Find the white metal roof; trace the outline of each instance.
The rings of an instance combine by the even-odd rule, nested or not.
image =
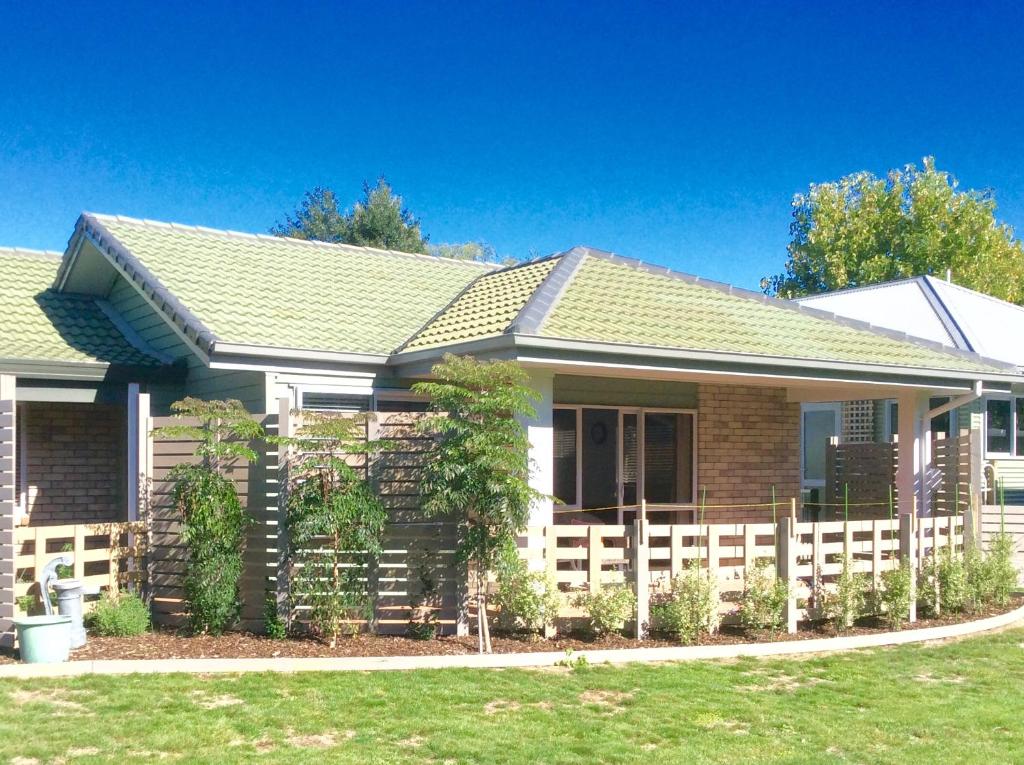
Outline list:
[[[1024,308],[931,276],[915,278],[799,298],[798,302],[911,335],[931,340],[1024,367]]]

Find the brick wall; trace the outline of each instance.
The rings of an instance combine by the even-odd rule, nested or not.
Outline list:
[[[706,487],[707,504],[758,504],[770,502],[772,484],[776,486],[776,495],[781,506],[788,508],[790,498],[800,496],[800,404],[787,402],[785,389],[701,384],[698,390],[698,487]],[[736,508],[706,511],[706,521],[722,522],[771,521],[771,509]]]
[[[44,403],[26,403],[19,406],[19,416],[22,420],[24,439],[18,446],[26,449],[29,525],[53,525],[123,520],[127,519],[126,482],[126,417],[122,407],[96,404]]]

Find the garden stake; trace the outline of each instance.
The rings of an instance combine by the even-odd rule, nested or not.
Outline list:
[[[848,523],[849,496],[848,495],[848,483],[844,483],[844,521]]]
[[[890,524],[893,520],[893,487],[891,483],[888,488],[889,500],[889,516]]]

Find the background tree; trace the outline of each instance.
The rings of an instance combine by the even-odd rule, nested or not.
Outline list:
[[[401,197],[395,194],[383,175],[374,187],[364,182],[362,199],[354,204],[351,210],[344,212],[339,210],[336,194],[328,188],[318,187],[306,193],[300,207],[282,223],[278,223],[270,231],[275,235],[294,238],[390,249],[404,252],[427,253],[427,238],[422,235],[419,220],[403,207]]]
[[[913,164],[889,172],[884,180],[866,172],[854,173],[834,182],[812,185],[806,194],[795,194],[788,257],[783,273],[761,279],[764,292],[788,298],[920,275],[945,276],[948,268],[958,284],[1016,303],[1024,303],[1024,249],[1010,226],[995,220],[996,203],[991,191],[960,191],[958,181],[949,173],[936,170],[933,158],[927,157],[920,169]]]
[[[185,601],[192,630],[198,633],[220,634],[236,621],[241,607],[239,587],[242,572],[245,531],[252,521],[241,504],[234,484],[225,474],[225,469],[240,458],[253,462],[258,458],[251,442],[264,438],[264,430],[237,400],[205,401],[189,397],[171,405],[176,417],[197,420],[196,424],[169,426],[155,430],[156,437],[195,439],[198,443],[194,454],[201,459],[198,464],[184,463],[175,466],[168,477],[174,486],[172,495],[181,517],[182,527],[181,537],[188,551],[184,579]]]
[[[493,246],[481,241],[472,241],[464,243],[446,243],[435,245],[429,245],[428,250],[432,256],[485,263],[500,263],[504,265],[512,265],[519,262],[515,257],[500,257]]]
[[[526,432],[519,418],[536,416],[532,403],[538,396],[527,385],[527,373],[514,361],[479,362],[471,357],[448,355],[432,370],[434,381],[416,383],[412,389],[430,397],[434,415],[420,421],[419,428],[437,438],[437,448],[424,468],[421,484],[424,512],[430,517],[442,516],[454,519],[458,532],[457,558],[469,566],[476,588],[480,652],[491,651],[487,614],[487,580],[502,554],[527,526],[531,503],[542,496],[529,486],[531,467]]]

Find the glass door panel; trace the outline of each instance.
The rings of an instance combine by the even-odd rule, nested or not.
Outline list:
[[[611,507],[618,505],[618,473],[617,468],[618,446],[618,411],[614,409],[593,409],[583,408],[582,413],[582,474],[584,478],[582,488],[582,505],[584,509]]]

